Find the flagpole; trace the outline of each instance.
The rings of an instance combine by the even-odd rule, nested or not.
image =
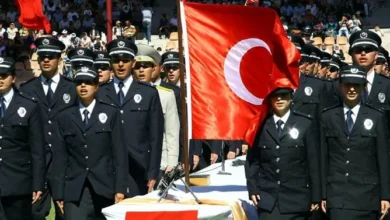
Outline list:
[[[106,0],[106,24],[107,42],[105,43],[109,43],[112,39],[112,0]]]
[[[189,162],[189,149],[188,144],[189,146],[188,133],[188,121],[187,114],[186,91],[186,87],[184,77],[184,64],[183,37],[183,32],[181,17],[181,4],[180,0],[176,0],[177,7],[178,29],[178,37],[179,57],[179,61],[182,66],[181,65],[180,72],[180,81],[182,113],[183,131],[183,146],[185,177],[185,181],[189,186],[189,171],[190,167]],[[186,192],[188,193],[189,191],[186,187]]]

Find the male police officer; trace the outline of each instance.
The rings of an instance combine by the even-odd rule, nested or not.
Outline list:
[[[133,43],[127,40],[113,40],[107,46],[108,52],[111,59],[111,65],[115,75],[112,82],[101,86],[98,91],[98,97],[104,101],[115,104],[121,111],[121,117],[124,129],[125,142],[129,155],[129,170],[130,174],[136,181],[141,194],[145,194],[153,189],[159,174],[160,168],[164,127],[164,118],[158,92],[153,86],[134,80],[132,74],[132,69],[136,63],[134,59],[138,47]]]
[[[9,220],[28,220],[32,219],[32,203],[35,204],[41,197],[44,190],[45,176],[45,157],[45,143],[42,131],[43,128],[38,104],[35,101],[14,89],[15,73],[15,61],[11,58],[5,57],[0,57],[0,147],[0,202],[3,207],[3,215]],[[31,195],[33,199],[31,202]]]
[[[76,92],[73,83],[67,78],[60,75],[58,71],[58,66],[61,61],[61,53],[65,46],[62,42],[54,38],[48,37],[42,37],[37,39],[34,43],[37,47],[38,60],[42,73],[40,77],[34,78],[21,85],[20,90],[24,93],[26,93],[39,102],[42,119],[41,123],[44,123],[44,130],[46,145],[46,161],[48,170],[47,173],[48,180],[43,197],[40,201],[33,206],[33,214],[34,220],[44,220],[46,215],[48,215],[51,207],[50,186],[50,178],[52,171],[51,166],[52,158],[52,143],[56,136],[57,124],[57,115],[59,111],[75,104],[76,102]],[[60,210],[56,208],[56,219],[62,219]]]
[[[386,71],[386,69],[387,65],[386,65],[389,54],[387,50],[386,51],[383,47],[379,47],[378,54],[378,56],[375,62],[375,73],[380,74],[381,74],[385,75]]]
[[[165,173],[171,171],[173,167],[177,165],[178,161],[179,153],[179,132],[180,126],[178,113],[176,105],[175,96],[173,90],[168,89],[161,86],[156,86],[158,91],[162,108],[164,115],[164,133],[163,142],[161,163],[160,172],[160,177]],[[141,46],[143,47],[138,47],[138,52],[136,58],[136,63],[134,67],[134,74],[135,78],[143,82],[148,83],[152,83],[152,79],[153,73],[157,67],[156,65],[161,59],[159,54],[154,48]]]
[[[84,66],[85,67],[92,67],[94,63],[93,56],[94,58],[94,54],[92,50],[85,48],[77,48],[70,50],[67,55],[70,60],[72,68],[75,71],[80,68]]]
[[[279,87],[272,92],[268,99],[273,112],[265,120],[263,125],[258,132],[255,142],[252,148],[248,151],[246,168],[247,182],[247,186],[250,198],[259,209],[259,220],[273,220],[308,219],[310,216],[310,211],[317,210],[321,199],[320,182],[320,171],[318,145],[318,130],[310,117],[306,114],[302,114],[290,109],[292,101],[293,91],[291,88]]]
[[[388,141],[385,136],[387,128],[385,124],[385,119],[384,114],[376,109],[361,102],[361,95],[367,82],[365,70],[361,67],[357,66],[347,66],[340,70],[340,87],[343,98],[343,104],[328,109],[323,112],[321,120],[321,156],[322,194],[323,199],[322,206],[323,211],[329,213],[330,219],[335,220],[343,220],[347,219],[362,220],[378,219],[379,210],[383,216],[386,214],[389,207],[390,192],[389,191],[389,164],[387,150]]]
[[[110,59],[107,52],[97,51],[95,51],[94,54],[95,55],[94,60],[94,67],[98,70],[99,78],[99,84],[101,85],[107,83],[109,83],[112,79],[113,75],[111,69],[110,63]]]
[[[128,175],[127,168],[127,151],[123,141],[120,115],[119,110],[115,107],[95,99],[95,94],[98,89],[99,78],[96,70],[85,67],[81,67],[76,73],[74,79],[75,84],[79,101],[79,106],[73,106],[60,112],[58,118],[58,141],[55,141],[53,169],[55,170],[53,188],[53,198],[63,210],[65,214],[65,219],[69,220],[80,219],[90,220],[105,219],[101,211],[101,209],[123,200],[127,190],[133,190],[135,186],[128,188],[126,181]]]

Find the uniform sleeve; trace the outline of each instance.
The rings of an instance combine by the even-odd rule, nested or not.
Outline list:
[[[147,177],[148,175],[148,179],[157,179],[159,173],[161,161],[162,151],[162,147],[164,128],[164,117],[160,100],[157,90],[155,90],[153,95],[151,98],[149,117],[149,121],[150,143],[150,162]]]
[[[377,125],[377,139],[376,144],[378,163],[379,171],[381,186],[381,199],[384,200],[390,200],[390,196],[389,171],[390,173],[389,166],[389,158],[387,150],[387,146],[389,145],[387,138],[384,134],[388,134],[388,128],[386,125],[386,119],[384,114],[382,114],[379,118]]]
[[[121,121],[119,115],[119,110],[114,111],[111,127],[112,127],[111,135],[112,145],[112,152],[116,177],[115,182],[115,193],[121,193],[125,194],[127,191],[127,178],[133,178],[128,175],[128,159],[126,146],[124,140],[122,133],[121,126]]]
[[[311,122],[310,125],[308,132],[305,137],[305,141],[306,153],[307,156],[309,173],[311,186],[311,199],[312,203],[319,203],[321,200],[321,187],[320,166],[319,149],[320,151],[319,144],[319,139],[318,128],[315,123]]]
[[[327,117],[323,115],[321,118],[320,127],[320,158],[321,178],[321,183],[322,199],[325,200],[326,200],[327,197],[326,188],[328,168],[328,149],[327,142],[325,134],[326,134],[325,121],[326,121],[325,117]]]
[[[211,153],[214,153],[219,155],[220,156],[221,149],[222,145],[222,140],[212,140],[211,143],[210,147],[211,149]]]
[[[175,97],[173,92],[170,92],[168,96],[166,97],[168,97],[165,115],[165,133],[168,155],[168,166],[172,167],[177,165],[178,161],[179,151],[179,139],[180,125],[178,113],[176,106],[176,104]]]
[[[65,180],[66,170],[68,162],[68,155],[65,142],[63,137],[64,137],[63,127],[61,123],[61,118],[59,118],[58,123],[57,130],[56,134],[58,135],[53,142],[52,150],[53,154],[52,166],[54,171],[51,178],[52,196],[54,201],[63,200],[64,196],[64,192]]]
[[[29,123],[29,140],[31,148],[32,165],[33,171],[32,169],[33,179],[33,191],[44,191],[45,184],[46,166],[46,161],[45,142],[43,132],[43,126],[40,113],[39,106],[40,105],[36,104],[31,115]]]
[[[249,148],[247,153],[245,167],[245,174],[247,182],[247,188],[249,196],[249,198],[253,195],[258,195],[259,193],[257,186],[257,182],[260,170],[260,151],[257,145],[252,146],[254,147]]]

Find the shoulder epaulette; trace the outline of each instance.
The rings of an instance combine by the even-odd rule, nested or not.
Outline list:
[[[366,103],[363,104],[368,107],[369,107],[369,108],[377,111],[381,113],[384,113],[384,111],[373,106],[373,105]]]
[[[22,96],[22,97],[34,102],[38,102],[37,101],[34,97],[32,97],[25,93],[21,92],[19,92],[19,95]]]
[[[100,99],[97,101],[101,104],[107,105],[112,107],[116,108],[116,105],[113,103],[107,102],[101,99]]]
[[[142,85],[144,85],[155,89],[155,87],[148,83],[140,81],[135,81]]]
[[[310,119],[313,119],[313,115],[308,114],[300,112],[296,110],[293,110],[292,112],[297,115]]]
[[[330,106],[323,109],[322,112],[329,111],[327,110],[333,109],[341,106],[339,105],[341,104],[337,104]]]
[[[20,86],[23,86],[31,82],[32,82],[38,78],[39,77],[34,77],[32,78],[27,81],[20,84]]]
[[[160,86],[156,86],[157,89],[166,91],[171,92],[173,92],[173,90],[165,87]]]

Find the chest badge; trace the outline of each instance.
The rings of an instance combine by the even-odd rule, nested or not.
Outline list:
[[[69,94],[67,93],[66,92],[63,96],[63,99],[66,104],[68,104],[70,102],[71,98]]]
[[[20,107],[17,112],[20,117],[23,118],[26,114],[27,112],[25,108],[24,107]]]
[[[378,96],[378,100],[382,103],[384,103],[386,99],[386,95],[383,93],[379,93]]]
[[[373,126],[373,121],[370,119],[366,119],[363,124],[364,124],[365,129],[367,130],[371,130]]]
[[[100,122],[104,124],[107,120],[108,117],[107,117],[106,113],[100,113],[98,117]]]
[[[134,97],[134,101],[137,103],[140,103],[142,99],[142,96],[140,94],[136,94]]]
[[[292,128],[289,133],[292,139],[297,139],[299,135],[299,133],[298,129],[294,128]]]
[[[313,91],[313,89],[312,88],[308,86],[309,87],[305,87],[304,91],[307,96],[311,96]]]

